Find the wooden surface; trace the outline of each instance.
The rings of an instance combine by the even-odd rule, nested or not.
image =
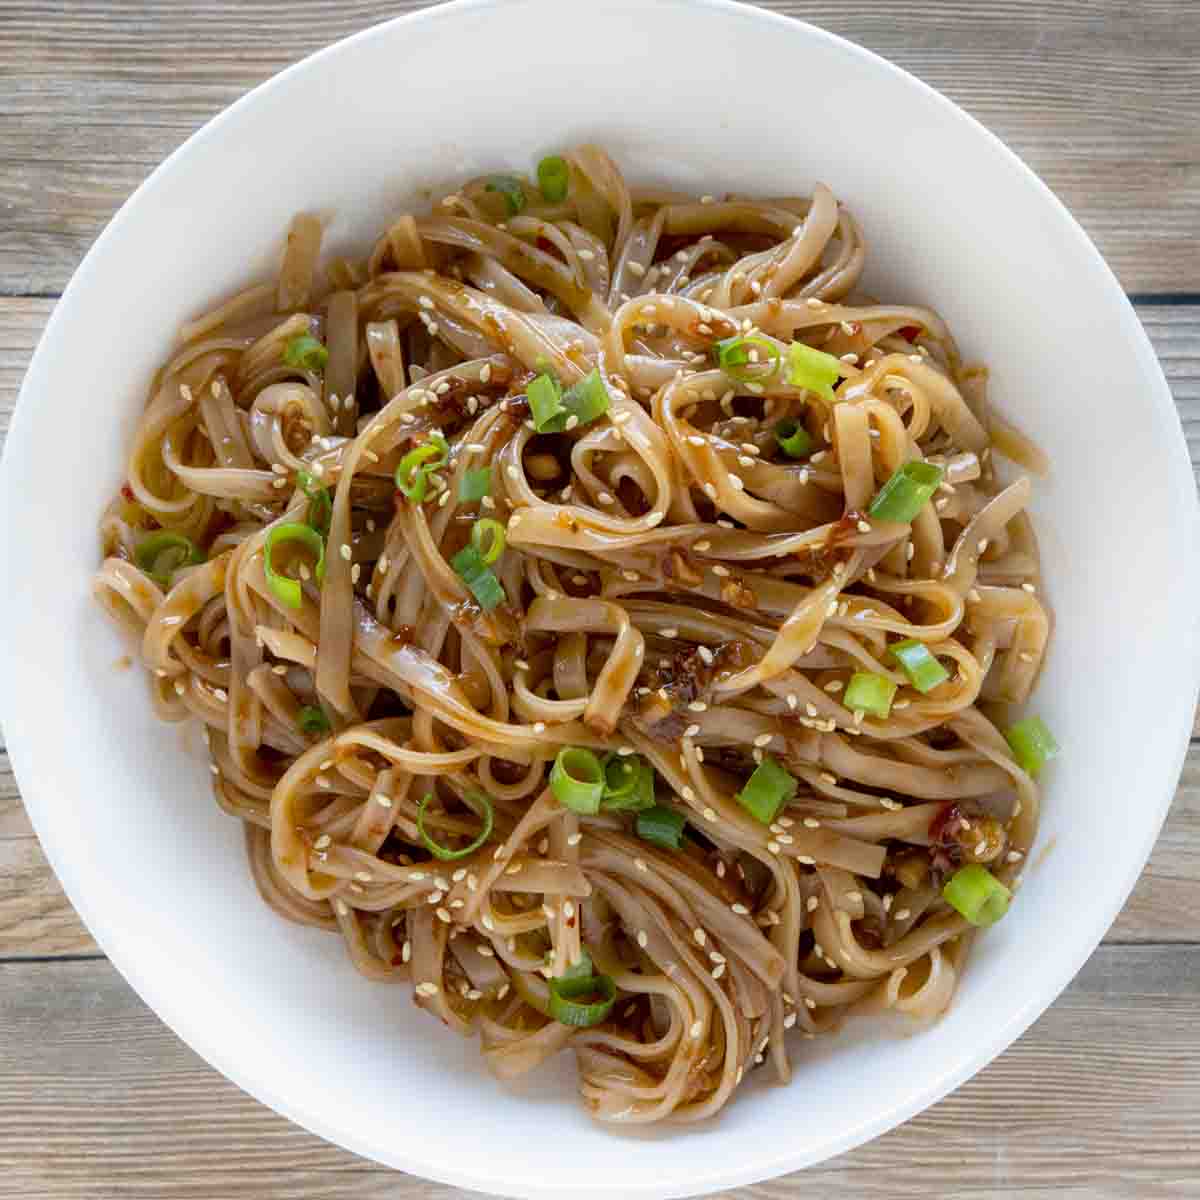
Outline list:
[[[852,1197],[1200,1197],[1200,740],[1195,740],[1163,835],[1132,897],[1102,946],[1061,999],[1013,1048],[952,1096],[903,1127],[820,1168],[726,1195],[743,1200],[783,1200],[836,1193]],[[467,1194],[379,1168],[323,1143],[257,1104],[211,1070],[157,1021],[104,959],[57,886],[28,823],[6,757],[0,752],[0,1197],[292,1198],[353,1196],[399,1200],[451,1200]],[[1079,217],[1135,300],[1172,385],[1200,472],[1200,8],[1196,0],[1143,0],[1139,4],[1060,0],[771,2],[763,6],[799,15],[871,47],[936,85],[999,134],[1043,176]],[[338,0],[70,3],[0,1],[0,438],[6,433],[19,381],[56,297],[105,221],[154,165],[199,125],[251,86],[318,46],[421,3]]]

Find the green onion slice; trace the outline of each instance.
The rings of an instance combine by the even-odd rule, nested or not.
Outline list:
[[[622,756],[614,753],[606,756],[603,762],[605,777],[605,788],[602,803],[603,809],[611,811],[640,811],[653,807],[655,802],[655,777],[653,767],[639,756]]]
[[[834,401],[833,384],[840,378],[842,366],[838,358],[799,342],[792,342],[788,347],[787,368],[788,383],[796,387],[801,387],[819,394],[830,404]]]
[[[682,847],[682,837],[686,819],[682,814],[660,805],[655,806],[637,814],[635,826],[636,833],[639,838],[663,849],[677,850]]]
[[[505,601],[506,597],[502,586],[494,573],[483,559],[478,549],[473,544],[469,544],[451,558],[451,565],[480,605],[486,611],[490,611]]]
[[[774,821],[780,809],[794,797],[798,789],[798,781],[771,757],[767,755],[756,768],[745,785],[736,797],[739,804],[752,816],[762,824],[767,825]]]
[[[427,494],[430,476],[448,461],[449,449],[444,436],[435,430],[427,439],[404,456],[397,467],[394,478],[396,486],[406,497],[416,503],[421,503]]]
[[[562,389],[560,383],[554,376],[547,373],[541,373],[530,382],[526,392],[535,429],[539,432],[559,432],[564,428],[568,413],[562,401]]]
[[[942,891],[943,898],[974,926],[987,926],[993,924],[1006,914],[1011,900],[1011,891],[985,868],[978,864],[969,864],[959,869],[945,884]]]
[[[851,710],[861,710],[880,719],[888,717],[897,686],[892,680],[884,676],[866,672],[854,672],[846,687],[843,698],[844,705]]]
[[[519,213],[526,205],[526,196],[521,180],[514,176],[504,175],[495,175],[488,178],[485,184],[485,191],[499,193],[503,196],[508,216],[513,216]]]
[[[591,750],[581,747],[565,747],[557,753],[550,775],[550,786],[557,800],[565,807],[581,815],[594,815],[599,812],[605,786],[605,773],[598,758]]]
[[[549,1011],[552,1018],[564,1025],[581,1028],[595,1027],[606,1019],[616,1002],[617,990],[614,981],[607,975],[567,975],[549,980]]]
[[[467,470],[460,481],[458,496],[459,500],[465,502],[476,501],[490,494],[492,479],[491,466]]]
[[[535,377],[526,390],[535,429],[542,433],[559,432],[589,424],[608,411],[610,406],[609,397],[598,368],[594,368],[588,375],[564,392],[555,376],[544,372]]]
[[[949,673],[939,660],[924,643],[914,639],[907,639],[889,646],[890,652],[900,664],[913,687],[923,695],[950,678]]]
[[[483,518],[476,521],[471,530],[470,543],[479,555],[483,563],[489,566],[498,560],[504,549],[506,540],[505,527],[497,520],[490,518]]]
[[[135,550],[135,564],[164,589],[169,588],[174,572],[182,567],[205,562],[205,555],[192,540],[181,534],[168,531],[160,531],[149,535],[140,541]]]
[[[894,473],[877,494],[868,509],[869,516],[876,519],[910,524],[936,491],[944,476],[943,468],[921,460],[913,460],[905,464]]]
[[[424,826],[425,811],[433,798],[433,793],[426,793],[417,810],[417,830],[423,844],[438,860],[451,861],[467,857],[482,847],[490,838],[494,824],[494,809],[491,799],[483,792],[469,792],[463,799],[482,819],[481,833],[467,845],[458,849],[452,849],[437,842],[429,835]]]
[[[555,155],[542,158],[537,167],[537,175],[539,188],[545,200],[551,203],[558,203],[566,199],[569,185],[569,167],[565,159],[560,156]]]
[[[298,715],[298,725],[302,732],[309,735],[327,733],[331,728],[329,720],[323,710],[319,706],[307,705],[301,708]]]
[[[756,336],[736,336],[718,341],[714,345],[718,366],[731,378],[740,382],[765,380],[775,375],[783,358],[777,344],[765,338]],[[761,353],[757,362],[750,355],[758,352],[766,353],[766,363],[761,360]]]
[[[784,454],[793,459],[805,458],[811,451],[814,443],[804,426],[795,420],[788,418],[778,422],[775,426],[774,431],[777,443]]]
[[[283,357],[285,363],[296,368],[317,373],[323,371],[328,361],[329,353],[326,347],[316,338],[307,334],[291,338],[285,345]]]
[[[591,372],[567,391],[563,398],[563,402],[570,415],[576,417],[580,426],[588,424],[609,410],[609,397],[598,368],[594,368]]]
[[[310,501],[306,516],[308,524],[324,535],[328,532],[332,511],[332,500],[326,487],[318,483],[316,477],[306,470],[299,470],[297,474],[297,483]]]
[[[1035,716],[1019,721],[1006,731],[1005,737],[1018,763],[1026,773],[1035,778],[1049,761],[1058,755],[1060,748],[1049,729],[1041,719]]]
[[[581,948],[580,957],[575,963],[569,965],[558,978],[565,979],[589,978],[596,974],[592,957],[586,948]],[[553,958],[552,954],[547,957]]]
[[[272,554],[277,544],[289,542],[298,542],[309,549],[317,558],[314,576],[318,583],[323,580],[325,572],[325,542],[319,533],[309,525],[295,522],[272,526],[267,535],[264,550],[264,569],[271,590],[282,603],[292,608],[300,608],[302,592],[300,581],[275,570]]]

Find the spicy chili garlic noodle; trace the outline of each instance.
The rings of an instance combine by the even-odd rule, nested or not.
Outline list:
[[[339,933],[356,968],[375,981],[410,984],[413,1000],[460,1034],[479,1034],[489,1068],[508,1079],[572,1048],[587,1109],[599,1119],[638,1123],[712,1115],[758,1063],[788,1079],[790,1043],[837,1029],[849,1013],[892,1009],[931,1019],[949,1005],[975,930],[1003,915],[1038,827],[1037,771],[1057,748],[1037,717],[1009,723],[1037,677],[1049,637],[1025,475],[1001,484],[992,450],[1037,472],[1041,455],[987,407],[985,370],[964,364],[942,318],[925,307],[875,301],[858,290],[866,243],[852,215],[820,184],[810,197],[717,199],[630,188],[602,149],[589,145],[540,162],[536,180],[483,177],[391,225],[365,260],[318,261],[322,224],[309,214],[293,220],[277,281],[248,289],[188,326],[156,377],[128,459],[128,481],[104,514],[96,597],[138,639],[159,715],[204,724],[217,804],[244,823],[250,868],[263,898],[286,919]]]

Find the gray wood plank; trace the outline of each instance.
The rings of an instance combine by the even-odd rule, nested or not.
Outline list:
[[[861,1197],[1017,1197],[1061,1195],[1150,1198],[1195,1195],[1200,1174],[1200,1072],[1200,947],[1116,947],[1100,950],[1063,996],[1013,1048],[949,1098],[905,1126],[828,1164],[773,1182],[725,1193],[726,1200],[779,1200],[840,1194]],[[107,961],[0,966],[0,1197],[153,1197],[157,1200],[251,1195],[261,1200],[323,1200],[343,1196],[363,1200],[467,1200],[468,1194],[379,1168],[308,1135],[250,1099],[200,1061],[141,1004]],[[793,1087],[803,1088],[802,1066]]]
[[[898,7],[889,0],[766,0],[762,6],[805,18],[878,51],[938,87],[1005,139],[1072,208],[1131,291],[1196,290],[1200,283],[1200,249],[1195,216],[1200,200],[1200,7],[1191,0],[1150,0],[1131,6],[1092,0],[995,0],[985,5],[959,0],[932,0]],[[342,36],[403,11],[423,7],[421,0],[296,0],[287,6],[267,0],[212,0],[202,5],[179,5],[170,0],[92,0],[64,5],[55,0],[0,0],[0,279],[0,294],[58,293],[83,253],[122,200],[171,149],[229,102],[285,65]]]

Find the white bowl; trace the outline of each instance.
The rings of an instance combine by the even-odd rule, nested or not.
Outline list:
[[[111,959],[158,1014],[211,1063],[261,1100],[322,1136],[392,1166],[462,1186],[526,1197],[674,1197],[743,1184],[814,1163],[873,1137],[931,1104],[998,1054],[1048,1006],[1097,945],[1144,865],[1177,780],[1196,697],[1199,521],[1192,475],[1171,396],[1136,317],[1097,251],[1052,194],[996,139],[942,97],[876,56],[814,28],[718,0],[480,2],[436,8],[366,31],[282,73],[202,129],[152,175],[98,239],[56,309],[28,373],[7,443],[0,509],[5,549],[3,682],[5,730],[26,805],[65,890]],[[97,516],[116,485],[149,378],[182,321],[255,274],[268,275],[292,211],[317,208],[336,215],[331,243],[360,245],[427,186],[506,166],[526,168],[549,147],[598,139],[634,179],[671,181],[702,191],[799,192],[824,179],[862,221],[870,242],[868,279],[882,296],[930,303],[947,317],[966,351],[993,368],[995,401],[1047,449],[1056,467],[1035,504],[1058,631],[1036,703],[1064,747],[1048,774],[1042,842],[1056,851],[1032,870],[1010,917],[980,940],[953,1011],[931,1031],[903,1039],[857,1023],[839,1037],[795,1045],[797,1080],[786,1090],[751,1083],[716,1122],[631,1137],[592,1124],[575,1098],[568,1057],[514,1090],[491,1080],[471,1044],[442,1031],[396,990],[357,977],[336,938],[283,923],[259,901],[244,863],[239,827],[215,808],[201,758],[152,716],[142,679],[113,665],[125,648],[89,599]]]

